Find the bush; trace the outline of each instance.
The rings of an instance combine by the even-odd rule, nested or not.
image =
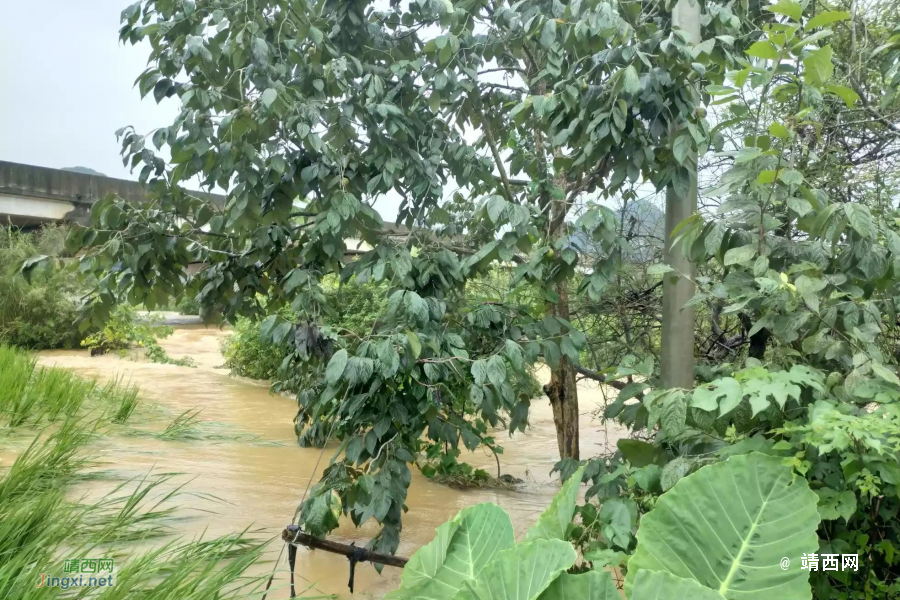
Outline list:
[[[200,304],[194,296],[185,296],[177,303],[176,310],[182,315],[200,315]]]
[[[222,347],[222,351],[225,358],[225,364],[234,375],[256,379],[271,379],[275,377],[283,360],[291,350],[285,346],[280,346],[264,340],[260,333],[261,321],[242,318],[234,326],[233,334],[224,340]]]
[[[111,314],[107,322],[101,330],[88,336],[81,342],[82,346],[91,349],[92,354],[104,354],[114,350],[124,356],[127,350],[136,347],[146,348],[145,355],[151,362],[184,366],[194,366],[193,360],[188,357],[173,360],[159,344],[157,340],[167,337],[173,333],[173,329],[163,324],[162,319],[159,315],[138,315],[135,309],[128,305],[119,305]]]
[[[80,298],[86,290],[77,273],[70,269],[51,264],[33,274],[29,282],[21,275],[20,269],[25,260],[35,255],[62,256],[65,229],[60,227],[48,227],[35,233],[23,233],[10,229],[0,229],[0,342],[31,349],[68,348],[77,348],[81,337],[76,323]]]

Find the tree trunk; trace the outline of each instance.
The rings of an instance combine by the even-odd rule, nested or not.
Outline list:
[[[563,356],[560,360],[558,367],[552,370],[549,384],[544,387],[551,404],[557,437],[560,458],[580,459],[579,448],[579,411],[575,369],[567,357]],[[559,300],[558,304],[548,306],[548,314],[569,320],[569,306],[568,291],[565,281],[557,285]]]
[[[685,256],[680,247],[672,247],[672,233],[676,226],[696,212],[697,200],[697,155],[692,152],[688,159],[691,173],[687,194],[681,198],[671,183],[668,187],[666,197],[665,236],[665,262],[675,270],[665,275],[663,285],[662,325],[660,362],[662,387],[668,387],[693,388],[694,348],[694,309],[684,305],[695,293],[695,265]],[[700,16],[698,0],[679,0],[673,10],[672,17],[673,27],[686,31],[694,44],[700,43]]]
[[[576,373],[572,364],[567,357],[562,356],[556,369],[552,369],[550,383],[544,387],[552,407],[559,451],[561,459],[568,458],[579,460],[579,420],[578,397],[576,383]],[[565,192],[563,198],[552,201],[548,231],[548,241],[551,243],[565,232],[565,219],[568,209]],[[567,281],[560,281],[555,288],[560,299],[555,303],[547,303],[546,314],[569,321],[569,298]],[[565,171],[559,171],[553,183],[564,191],[568,185]]]

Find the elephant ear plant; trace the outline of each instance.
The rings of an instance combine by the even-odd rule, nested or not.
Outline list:
[[[799,568],[800,555],[817,551],[816,529],[819,523],[816,494],[778,458],[752,452],[706,467],[678,482],[641,521],[636,552],[629,562],[624,591],[628,600],[761,600],[770,598],[805,600],[811,596],[808,573]],[[400,588],[387,595],[386,600],[416,599],[433,600],[562,600],[568,598],[591,600],[620,600],[622,596],[608,571],[595,570],[574,574],[568,572],[579,557],[565,536],[573,518],[583,470],[578,470],[568,481],[522,542],[516,543],[510,517],[499,507],[488,502],[465,509],[437,529],[435,538],[412,556],[403,573]],[[794,566],[782,569],[781,558],[788,557]]]

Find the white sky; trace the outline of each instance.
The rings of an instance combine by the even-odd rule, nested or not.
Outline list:
[[[119,15],[130,0],[1,0],[0,5],[0,159],[53,168],[85,166],[115,178],[136,179],[122,164],[114,132],[122,126],[133,125],[140,132],[171,124],[177,113],[177,100],[168,99],[158,106],[152,98],[142,101],[132,83],[145,67],[148,47],[124,46],[118,43]]]

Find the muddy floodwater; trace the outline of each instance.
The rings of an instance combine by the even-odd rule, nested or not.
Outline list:
[[[200,440],[166,441],[149,436],[104,436],[97,447],[102,467],[118,477],[137,478],[150,473],[180,473],[177,482],[186,485],[178,501],[182,507],[171,526],[187,537],[220,535],[250,528],[272,537],[268,561],[258,566],[257,573],[270,572],[281,546],[276,537],[290,521],[313,473],[316,481],[334,449],[329,447],[314,474],[320,449],[297,447],[291,422],[297,408],[293,400],[270,394],[267,384],[228,376],[219,347],[229,332],[197,325],[179,326],[173,335],[161,343],[173,357],[191,356],[197,368],[139,362],[114,356],[90,357],[86,351],[54,351],[41,353],[40,364],[71,368],[78,373],[105,381],[116,376],[139,386],[146,407],[135,416],[153,414],[151,418],[170,421],[187,410],[198,409]],[[526,481],[518,490],[456,490],[430,482],[414,468],[398,554],[408,556],[433,537],[434,529],[462,508],[481,502],[495,502],[508,511],[520,537],[550,501],[559,484],[549,473],[558,456],[550,406],[546,397],[533,401],[529,430],[510,439],[502,430],[495,435],[504,448],[500,469]],[[298,551],[296,571],[299,591],[309,588],[305,596],[332,594],[347,599],[348,560],[342,556],[302,548]],[[582,457],[595,455],[613,446],[622,433],[590,417],[603,401],[602,389],[588,383],[580,389]],[[388,566],[380,576],[370,564],[357,565],[353,598],[379,598],[398,584],[399,570]],[[373,522],[357,530],[347,518],[330,538],[362,545],[378,531]],[[281,563],[269,598],[287,598],[287,566]],[[495,460],[489,453],[477,452],[463,459],[496,474]],[[91,482],[84,493],[98,496],[110,491],[110,481]]]

